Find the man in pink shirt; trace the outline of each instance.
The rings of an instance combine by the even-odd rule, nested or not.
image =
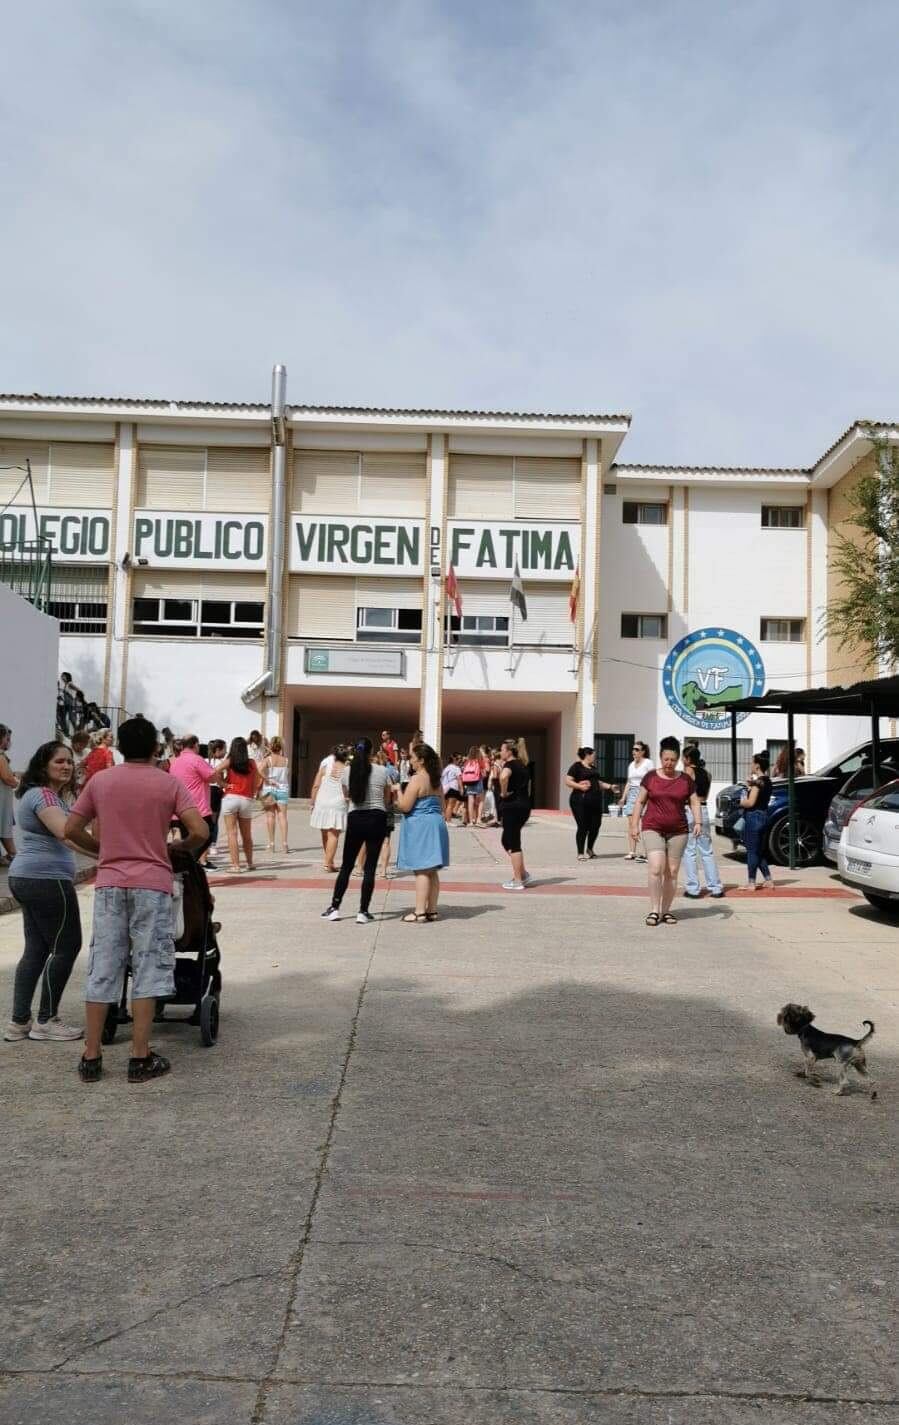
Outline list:
[[[211,808],[209,787],[211,782],[219,780],[219,774],[198,752],[199,738],[192,734],[182,739],[181,750],[169,765],[169,775],[175,777],[182,783],[207,825],[208,833],[205,843],[199,853],[199,859],[203,860],[212,838],[214,823]]]
[[[78,1068],[84,1082],[96,1082],[102,1075],[101,1037],[109,1004],[119,1002],[130,954],[132,970],[132,1051],[128,1071],[128,1082],[140,1082],[169,1072],[170,1061],[150,1049],[149,1036],[157,999],[173,994],[175,957],[172,902],[173,874],[166,842],[172,819],[178,817],[189,835],[179,848],[193,852],[207,841],[208,828],[182,782],[153,765],[158,733],[150,722],[140,717],[124,721],[118,729],[118,747],[125,761],[92,777],[77,799],[66,821],[65,836],[72,843],[98,856],[91,949],[87,975],[85,1051]],[[99,841],[86,828],[94,822]]]

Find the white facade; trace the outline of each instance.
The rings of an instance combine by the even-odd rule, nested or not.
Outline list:
[[[0,584],[0,612],[7,650],[7,674],[4,679],[0,701],[0,722],[12,729],[13,738],[9,756],[14,767],[22,770],[37,746],[54,736],[56,695],[60,639],[57,623],[10,589]]]
[[[346,735],[389,728],[404,742],[418,726],[447,753],[523,732],[538,766],[538,797],[544,805],[564,805],[564,771],[579,744],[603,737],[602,756],[618,760],[634,735],[655,746],[664,734],[697,735],[713,765],[723,769],[726,730],[697,730],[668,702],[665,660],[684,638],[728,630],[759,652],[766,686],[793,688],[827,683],[834,656],[818,634],[827,593],[831,492],[871,449],[861,429],[850,431],[814,469],[798,471],[688,470],[614,463],[630,421],[624,416],[551,416],[288,408],[282,430],[267,407],[7,396],[0,403],[0,467],[0,545],[40,535],[53,542],[61,664],[91,698],[207,739],[261,728],[286,737],[300,792],[305,792],[325,747]],[[817,729],[801,718],[796,730],[813,766],[854,741],[857,729],[831,722]],[[739,725],[740,754],[786,735],[778,719],[755,716]],[[517,563],[528,604],[528,621],[513,618],[508,589]],[[447,605],[444,577],[453,563],[463,601],[461,626]],[[286,478],[281,503],[273,499],[273,440],[283,443]],[[282,615],[283,641],[275,657],[264,612],[271,596]],[[37,523],[28,489],[16,491],[26,460],[31,462]],[[709,655],[708,678],[726,683]],[[576,617],[568,608],[577,573]]]

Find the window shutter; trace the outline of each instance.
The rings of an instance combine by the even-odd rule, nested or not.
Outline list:
[[[152,509],[202,511],[205,478],[206,450],[202,448],[155,446],[147,445],[139,448],[137,507]]]
[[[225,600],[265,601],[265,577],[257,574],[216,576],[211,574],[204,576],[192,572],[160,569],[136,572],[133,579],[132,597]]]
[[[581,464],[579,460],[541,457],[514,457],[514,514],[517,519],[536,519],[575,520],[580,517]]]
[[[570,620],[568,600],[571,585],[535,583],[525,582],[524,589],[528,613],[527,621],[523,621],[519,614],[515,615],[514,641],[515,645],[532,645],[552,647],[572,647],[575,626]]]
[[[207,456],[205,499],[206,510],[226,513],[248,511],[268,511],[271,501],[270,456],[266,448],[216,447],[208,449]]]
[[[49,446],[49,498],[53,505],[85,508],[98,507],[111,507],[113,492],[115,465],[115,447],[110,444],[54,443]]]
[[[423,597],[422,581],[418,579],[407,579],[392,577],[357,577],[355,581],[356,591],[356,607],[376,607],[402,609],[421,609]]]
[[[57,564],[54,560],[52,572],[51,597],[54,602],[73,602],[80,600],[87,602],[106,602],[108,597],[110,569],[108,565],[89,566]]]
[[[357,453],[301,450],[295,453],[291,497],[291,511],[301,513],[325,513],[336,515],[357,513],[359,508],[359,457]]]
[[[291,577],[289,585],[287,633],[289,637],[307,639],[353,640],[355,633],[356,610],[355,599],[355,579],[338,576],[299,575]]]
[[[49,460],[49,444],[45,442],[31,442],[11,440],[0,442],[0,467],[22,467],[5,469],[0,468],[0,504],[31,505],[31,495],[26,481],[21,490],[17,489],[26,476],[26,460],[30,458],[35,501],[39,505],[49,504],[48,480]]]
[[[486,616],[511,618],[511,607],[508,583],[496,581],[483,581],[463,580],[459,582],[462,602],[462,616]],[[447,600],[447,612],[455,617],[455,611],[450,600]]]
[[[486,520],[505,517],[511,514],[513,495],[513,457],[451,454],[450,459],[448,498],[448,516],[453,517]]]
[[[426,472],[426,457],[424,453],[366,453],[361,456],[362,465],[360,511],[387,514],[403,514],[423,516],[425,508]]]

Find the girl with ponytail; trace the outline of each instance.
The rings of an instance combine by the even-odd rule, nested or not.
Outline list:
[[[378,858],[387,833],[387,808],[392,794],[386,768],[372,763],[372,741],[364,736],[355,742],[349,775],[348,790],[350,808],[347,818],[342,862],[330,904],[321,917],[333,922],[340,919],[340,907],[354,865],[361,849],[365,846],[365,859],[357,923],[366,924],[372,921],[369,907],[374,888]]]

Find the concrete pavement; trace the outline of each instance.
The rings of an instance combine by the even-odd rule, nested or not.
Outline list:
[[[196,1029],[160,1026],[155,1042],[173,1057],[174,1073],[157,1084],[127,1086],[125,1041],[106,1050],[106,1079],[90,1089],[76,1079],[77,1045],[0,1044],[5,1130],[0,1347],[0,1425],[21,1421],[361,1425],[522,1420],[709,1425],[896,1421],[896,1089],[899,1072],[899,932],[820,871],[781,879],[792,893],[678,904],[677,927],[645,928],[641,868],[621,862],[620,827],[608,826],[596,863],[576,864],[569,822],[539,815],[524,834],[536,892],[502,893],[506,864],[495,833],[455,830],[440,923],[402,925],[411,887],[402,879],[379,886],[373,926],[354,925],[358,881],[352,881],[341,923],[320,921],[328,887],[306,811],[292,813],[297,851],[289,859],[260,853],[258,875],[221,879],[216,888],[225,980],[219,1045],[203,1050]],[[825,1026],[859,1033],[862,1016],[877,1022],[868,1058],[881,1098],[809,1088],[792,1075],[800,1054],[774,1023],[780,1004],[801,997]],[[19,918],[0,919],[0,975],[7,1000],[20,942]],[[63,1009],[76,1016],[86,952]],[[743,866],[727,863],[726,882],[742,881]],[[91,891],[79,896],[89,927]]]

